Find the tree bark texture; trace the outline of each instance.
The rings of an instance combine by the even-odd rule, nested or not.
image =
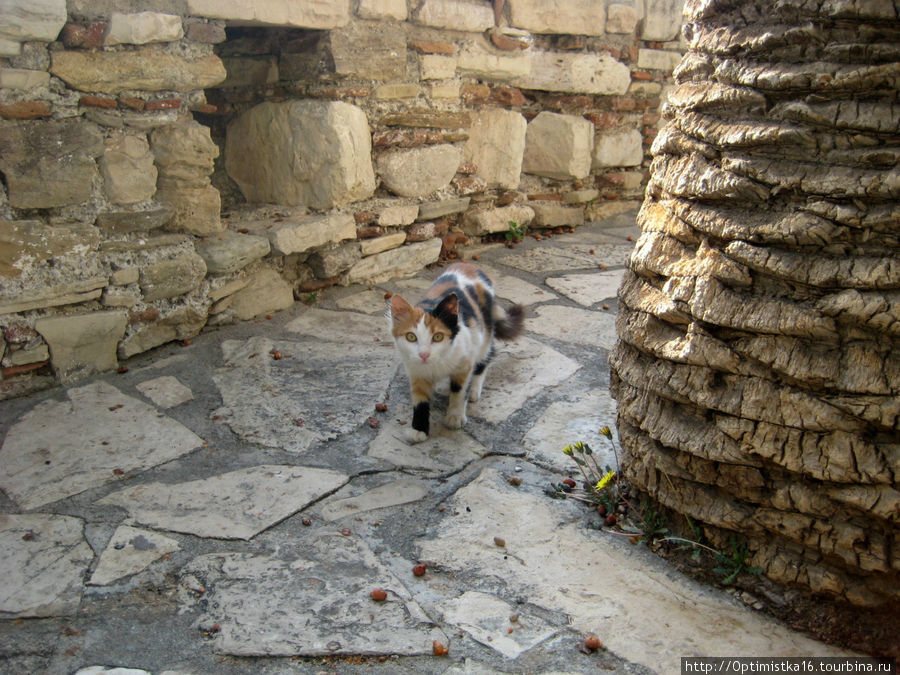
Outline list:
[[[705,525],[708,536],[721,547],[735,534],[748,540],[754,564],[773,580],[869,606],[900,599],[900,112],[900,22],[896,3],[886,0],[688,0],[684,30],[691,49],[675,73],[677,83],[663,109],[667,122],[654,142],[650,184],[638,219],[642,229],[620,291],[619,342],[610,358],[626,478],[658,502]]]

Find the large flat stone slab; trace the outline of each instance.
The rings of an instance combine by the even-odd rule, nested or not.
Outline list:
[[[613,654],[661,673],[680,672],[680,656],[695,654],[764,654],[768,656],[847,655],[842,651],[817,642],[739,604],[732,597],[679,575],[646,549],[583,527],[584,512],[576,504],[545,498],[538,485],[531,489],[510,487],[500,470],[486,469],[478,478],[455,494],[435,528],[436,538],[420,539],[420,559],[437,561],[456,575],[466,574],[470,586],[500,576],[507,586],[539,607],[568,614],[572,630],[596,634]],[[505,549],[493,545],[489,539],[498,534],[505,538]]]
[[[494,595],[476,591],[469,591],[450,602],[444,612],[444,620],[464,630],[480,643],[498,652],[508,659],[515,659],[523,653],[550,638],[558,632],[558,628],[553,627],[539,617],[524,612]],[[518,613],[518,620],[513,623],[509,617]]]
[[[137,384],[136,389],[149,398],[158,406],[162,408],[174,407],[193,399],[193,393],[174,376],[162,376]]]
[[[129,473],[139,472],[174,459],[202,445],[203,440],[178,422],[159,414],[154,407],[126,395],[111,385],[100,381],[89,385],[67,390],[68,401],[47,401],[36,406],[11,427],[0,451],[0,486],[22,509],[32,509],[107,483]]]
[[[124,577],[139,573],[160,558],[179,549],[178,542],[155,532],[126,525],[122,525],[117,528],[101,555],[97,566],[88,582],[91,585],[108,585]]]
[[[589,269],[597,269],[599,264],[608,267],[625,266],[633,247],[631,244],[625,245],[598,244],[593,246],[587,245],[568,245],[556,247],[543,247],[531,249],[501,258],[498,262],[508,266],[535,274],[543,274],[547,272]]]
[[[333,470],[285,465],[261,465],[198,480],[173,484],[153,483],[126,488],[104,498],[97,503],[118,506],[126,509],[132,519],[149,527],[213,538],[247,540],[298,511],[322,496],[338,488],[349,479],[348,475]]]
[[[347,497],[340,497],[325,504],[321,511],[321,516],[327,521],[335,521],[347,516],[356,515],[370,511],[417,501],[428,494],[428,483],[410,478],[404,478],[399,480],[392,481],[371,489],[359,495]]]
[[[553,349],[535,340],[521,336],[515,342],[499,347],[487,370],[481,400],[469,405],[469,416],[482,418],[493,423],[501,423],[522,407],[529,398],[564,381],[580,368],[579,364]]]
[[[287,331],[328,341],[366,345],[374,343],[388,343],[393,349],[393,343],[388,322],[384,315],[386,305],[382,293],[380,301],[381,316],[374,316],[348,311],[334,311],[311,307],[285,326]]]
[[[586,274],[573,274],[560,277],[553,277],[546,279],[547,285],[583,306],[588,307],[604,300],[615,298],[624,275],[624,269],[618,269]]]
[[[550,291],[529,283],[511,275],[505,274],[495,268],[480,266],[493,282],[496,295],[515,304],[529,305],[540,302],[556,299],[556,295]]]
[[[72,614],[77,611],[82,596],[82,578],[93,558],[93,551],[83,537],[83,521],[79,518],[57,515],[33,514],[13,515],[0,513],[0,574],[4,580],[0,588],[0,616],[5,618],[57,616]]]
[[[559,340],[572,343],[612,350],[616,342],[615,315],[611,312],[593,312],[585,309],[556,305],[543,305],[536,308],[525,321],[526,330]]]
[[[617,468],[617,461],[609,439],[599,433],[599,429],[609,426],[615,436],[616,403],[605,389],[594,389],[574,398],[555,402],[547,408],[522,440],[527,452],[526,457],[543,465],[567,474],[577,472],[577,467],[570,457],[563,454],[562,448],[580,441],[590,446],[600,467]]]
[[[199,623],[208,630],[217,624],[213,645],[215,652],[242,656],[273,655],[290,656],[353,655],[431,655],[433,639],[448,642],[443,632],[434,625],[399,579],[359,539],[329,533],[311,537],[302,543],[301,552],[295,553],[283,549],[279,554],[263,555],[236,553],[209,554],[196,558],[183,569],[181,586],[206,589],[198,598],[184,594],[185,603],[198,605],[204,614]],[[369,593],[376,588],[384,589],[389,597],[383,602],[372,601]]]
[[[314,442],[334,438],[359,426],[370,416],[374,404],[382,399],[397,366],[392,344],[376,343],[374,334],[366,332],[366,339],[354,342],[351,332],[346,343],[328,342],[326,337],[317,341],[272,340],[264,337],[255,337],[245,341],[227,341],[222,344],[226,362],[212,376],[222,396],[223,406],[214,413],[215,417],[229,424],[235,433],[254,442],[298,453],[305,452]],[[273,350],[281,353],[284,358],[276,359]]]
[[[432,419],[429,437],[425,442],[410,444],[403,440],[404,426],[395,420],[390,420],[382,424],[380,433],[369,445],[368,456],[388,461],[399,468],[425,472],[431,474],[443,474],[456,472],[467,464],[486,455],[488,450],[462,430],[448,430],[440,424],[439,412],[432,409]],[[411,408],[407,412],[411,419]]]

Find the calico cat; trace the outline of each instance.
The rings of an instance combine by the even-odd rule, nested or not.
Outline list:
[[[409,375],[413,408],[412,425],[405,430],[406,440],[411,443],[423,442],[429,434],[430,400],[436,384],[446,378],[450,379],[450,398],[443,425],[454,430],[466,424],[466,403],[480,399],[486,368],[493,354],[493,338],[514,339],[521,332],[525,309],[520,304],[505,310],[496,304],[492,281],[473,264],[457,263],[450,266],[434,283],[421,301],[414,306],[398,295],[391,296],[388,315],[393,338]]]

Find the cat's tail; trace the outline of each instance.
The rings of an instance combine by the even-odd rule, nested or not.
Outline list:
[[[497,304],[494,304],[493,314],[496,337],[503,340],[512,340],[519,336],[522,332],[525,313],[524,307],[519,304],[513,305],[509,309],[505,310]]]

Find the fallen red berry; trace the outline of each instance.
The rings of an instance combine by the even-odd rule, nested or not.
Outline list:
[[[387,592],[379,588],[377,588],[371,591],[370,596],[374,601],[381,602],[387,600]]]
[[[426,564],[420,563],[413,566],[412,571],[415,576],[423,576],[426,572]]]

